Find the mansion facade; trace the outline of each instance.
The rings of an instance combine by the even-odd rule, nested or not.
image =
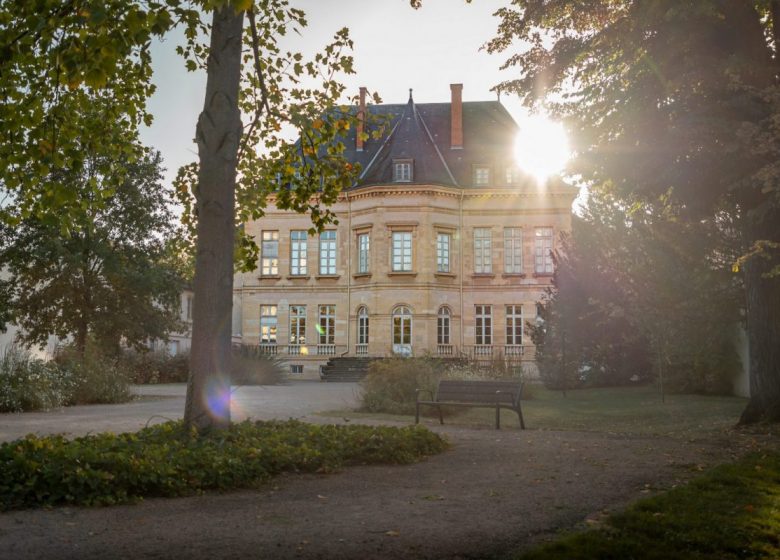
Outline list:
[[[499,102],[461,102],[462,85],[452,84],[450,103],[415,104],[411,96],[406,104],[365,106],[365,91],[362,87],[358,116],[368,112],[388,116],[390,133],[378,140],[361,140],[361,125],[347,140],[346,157],[363,168],[357,184],[342,192],[332,209],[339,222],[314,237],[306,232],[312,226],[308,216],[275,209],[271,200],[263,218],[244,225],[261,247],[257,271],[235,275],[234,304],[240,310],[238,327],[241,343],[284,358],[294,375],[317,379],[321,366],[334,356],[476,356],[482,359],[503,356],[532,361],[534,352],[524,324],[536,316],[536,305],[553,277],[553,252],[560,232],[570,229],[571,206],[577,190],[557,179],[541,185],[514,167],[514,144],[519,127]]]

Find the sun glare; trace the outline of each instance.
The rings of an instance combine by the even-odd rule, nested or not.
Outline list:
[[[543,116],[534,115],[520,121],[520,129],[515,146],[515,158],[519,168],[535,177],[537,181],[542,182],[552,175],[561,171],[571,155],[568,139],[562,125]]]

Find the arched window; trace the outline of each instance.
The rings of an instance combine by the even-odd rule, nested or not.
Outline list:
[[[367,345],[369,342],[369,316],[367,308],[365,306],[361,306],[358,311],[358,339],[357,343],[361,345]]]
[[[449,309],[446,305],[439,308],[437,319],[437,343],[440,345],[450,345],[450,320],[451,314]]]
[[[399,306],[394,309],[392,314],[393,330],[393,340],[394,350],[398,353],[406,353],[411,350],[412,332],[412,313],[408,306]]]

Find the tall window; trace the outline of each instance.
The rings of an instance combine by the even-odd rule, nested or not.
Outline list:
[[[277,340],[277,305],[261,305],[260,310],[260,342],[266,344],[276,344]]]
[[[308,272],[307,245],[307,232],[304,230],[295,230],[291,232],[290,262],[291,264],[290,274],[295,276],[302,275],[306,275]]]
[[[522,305],[506,305],[506,345],[523,345],[523,326]]]
[[[436,265],[437,267],[437,272],[443,272],[447,273],[450,272],[450,257],[451,235],[446,233],[437,233],[436,257],[437,261]]]
[[[476,321],[475,342],[478,345],[492,345],[492,306],[488,305],[476,305],[475,308]]]
[[[487,166],[475,166],[474,169],[474,184],[477,186],[485,186],[489,184],[490,180],[490,168]]]
[[[357,344],[369,344],[369,317],[367,308],[365,306],[361,306],[358,312],[358,337]]]
[[[392,270],[396,272],[400,271],[405,272],[412,270],[412,232],[392,232]]]
[[[369,273],[370,253],[370,238],[369,233],[362,233],[357,236],[358,254],[358,273]]]
[[[522,273],[523,268],[522,257],[522,243],[523,241],[521,228],[505,228],[504,233],[504,254],[505,264],[504,269],[506,273]]]
[[[539,274],[553,274],[553,260],[552,256],[553,244],[553,229],[548,227],[535,228],[535,272]]]
[[[393,182],[410,182],[412,179],[412,163],[411,159],[406,161],[395,161],[393,164]]]
[[[261,275],[266,276],[271,276],[278,275],[279,271],[279,235],[278,231],[262,231],[261,236]]]
[[[474,228],[474,259],[475,273],[492,273],[492,254],[491,244],[492,239],[491,230],[487,228]]]
[[[412,314],[410,309],[404,305],[393,310],[392,319],[393,317],[393,344],[402,345],[411,345],[412,337]]]
[[[319,344],[324,345],[330,345],[335,344],[335,305],[319,305]]]
[[[191,295],[187,295],[186,298],[186,302],[185,317],[187,321],[191,321],[192,319],[193,301],[193,296]]]
[[[520,174],[517,168],[512,166],[508,166],[505,170],[506,177],[506,182],[509,186],[515,184],[519,182]]]
[[[290,305],[290,330],[289,343],[292,345],[306,345],[306,306],[302,305]]]
[[[320,275],[336,275],[336,230],[329,230],[320,233],[319,252],[320,261],[319,264],[319,271]]]
[[[437,323],[437,343],[440,345],[450,345],[450,312],[449,307],[443,306],[438,310]]]

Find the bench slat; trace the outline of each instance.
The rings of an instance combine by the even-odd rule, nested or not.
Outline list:
[[[488,403],[513,403],[521,389],[522,383],[514,381],[473,381],[441,380],[436,393],[436,401],[442,401]]]

